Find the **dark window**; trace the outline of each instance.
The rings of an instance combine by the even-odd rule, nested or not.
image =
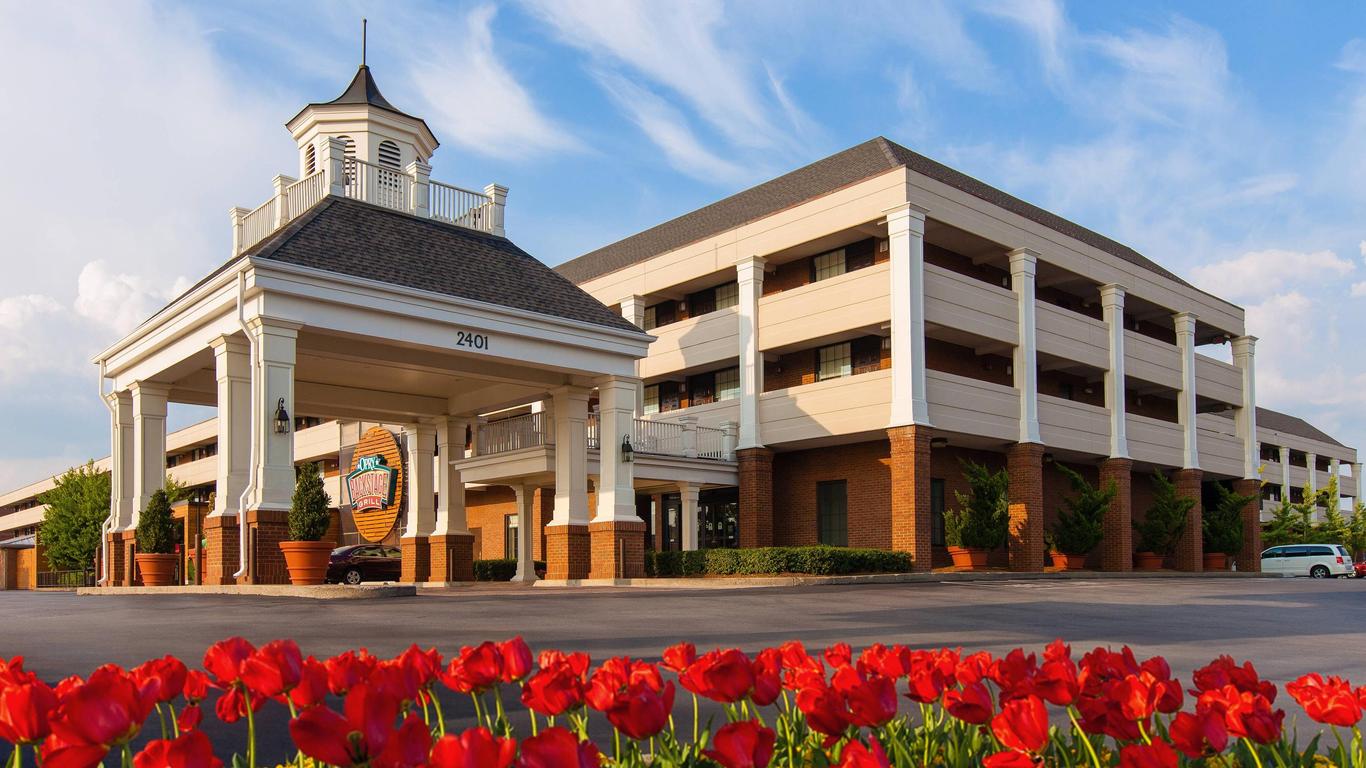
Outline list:
[[[681,550],[681,498],[678,493],[666,494],[662,497],[661,524],[663,536],[662,551],[676,551]]]
[[[875,261],[875,242],[872,238],[845,247],[846,257],[846,272],[873,266]]]
[[[833,546],[847,546],[847,482],[843,480],[821,482],[817,484],[817,506],[819,530],[819,540],[821,544]]]
[[[659,386],[659,411],[662,412],[677,410],[681,407],[681,400],[683,387],[679,384],[675,382],[662,382]]]
[[[1310,547],[1304,546],[1293,546],[1285,548],[1283,557],[1297,558],[1298,557],[1308,557],[1310,554]]]
[[[517,559],[518,530],[517,515],[505,515],[504,536],[504,559]]]
[[[1309,548],[1309,555],[1314,556],[1331,556],[1337,554],[1331,547],[1325,546],[1315,546]]]
[[[882,341],[880,337],[862,337],[851,342],[852,374],[858,374],[878,371],[881,367],[881,361]]]
[[[1073,383],[1068,382],[1061,382],[1059,386],[1061,397],[1068,400],[1075,400],[1075,395]]]
[[[711,288],[689,295],[688,300],[689,316],[694,317],[712,312],[716,310],[715,290]]]
[[[932,478],[930,482],[931,542],[933,546],[945,546],[945,530],[944,523],[945,501],[945,481],[941,478]]]
[[[1270,559],[1283,557],[1283,548],[1279,547],[1274,547],[1264,551],[1261,555],[1262,559]]]
[[[689,399],[690,405],[697,405],[715,402],[715,372],[709,372],[689,377],[688,384]]]
[[[678,317],[677,309],[678,303],[674,301],[669,301],[652,306],[654,318],[654,327],[662,326],[671,324],[677,321]]]
[[[739,519],[738,488],[731,487],[704,491],[699,494],[698,520],[700,529],[698,538],[699,548],[739,548]]]

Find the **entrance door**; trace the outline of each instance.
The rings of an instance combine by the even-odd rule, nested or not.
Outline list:
[[[662,495],[661,513],[663,540],[662,551],[676,551],[681,550],[682,513],[681,496],[677,493]]]
[[[701,492],[699,496],[699,546],[704,549],[721,548],[739,548],[739,521],[738,488],[730,487],[713,489]]]

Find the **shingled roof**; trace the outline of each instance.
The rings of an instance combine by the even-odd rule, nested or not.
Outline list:
[[[784,175],[559,265],[555,270],[578,284],[827,194],[888,171],[904,167],[993,204],[1185,286],[1185,281],[1131,248],[1020,199],[880,136]]]
[[[1258,426],[1273,430],[1346,448],[1346,446],[1301,418],[1269,409],[1258,407],[1256,417]]]
[[[330,196],[246,253],[254,259],[306,267],[615,329],[640,333],[639,329],[506,238],[414,216],[338,196]]]

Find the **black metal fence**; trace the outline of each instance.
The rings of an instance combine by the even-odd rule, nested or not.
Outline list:
[[[72,589],[80,587],[90,587],[95,585],[96,575],[94,571],[68,570],[64,571],[39,571],[36,575],[36,588]]]

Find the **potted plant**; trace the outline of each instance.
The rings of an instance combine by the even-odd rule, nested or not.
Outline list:
[[[135,533],[137,549],[134,560],[144,586],[169,586],[175,583],[175,569],[178,558],[175,552],[176,539],[173,519],[168,496],[164,490],[159,489],[152,494],[145,509],[140,514]]]
[[[1195,503],[1195,499],[1179,495],[1174,484],[1159,471],[1155,470],[1153,476],[1154,501],[1143,520],[1132,522],[1137,536],[1136,567],[1140,570],[1157,570],[1162,567],[1164,559],[1173,552],[1185,528],[1188,512]]]
[[[985,466],[965,460],[961,462],[970,493],[954,492],[960,509],[945,512],[945,543],[956,567],[977,568],[985,567],[989,551],[1004,545],[1008,534],[1008,473],[1004,469],[993,473]]]
[[[290,539],[279,542],[293,585],[316,585],[324,583],[332,549],[332,543],[321,541],[330,524],[330,499],[323,487],[322,477],[317,464],[308,462],[300,467],[287,519]]]
[[[1218,571],[1227,569],[1227,558],[1234,557],[1241,551],[1243,540],[1243,528],[1242,511],[1245,506],[1256,499],[1256,495],[1238,494],[1218,482],[1215,487],[1219,498],[1212,508],[1205,510],[1202,520],[1203,553],[1203,568],[1207,571]]]
[[[1075,495],[1065,499],[1049,539],[1054,564],[1065,570],[1079,570],[1084,568],[1086,557],[1103,539],[1103,520],[1117,492],[1117,485],[1112,481],[1100,489],[1093,486],[1077,472],[1058,463],[1056,468],[1065,475]]]

